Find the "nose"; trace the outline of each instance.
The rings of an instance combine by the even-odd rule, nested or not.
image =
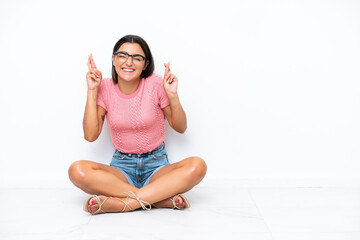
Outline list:
[[[128,57],[125,63],[127,64],[125,65],[131,66],[133,62],[132,56],[128,56]]]

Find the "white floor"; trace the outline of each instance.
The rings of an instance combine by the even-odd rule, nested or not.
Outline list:
[[[211,186],[200,186],[186,194],[192,205],[190,209],[183,211],[163,209],[156,209],[149,211],[137,211],[128,213],[105,214],[93,216],[82,211],[82,205],[87,195],[75,188],[59,189],[0,189],[0,240],[55,239],[147,239],[162,239],[166,240],[183,239],[196,239],[287,240],[351,240],[360,240],[360,187],[249,187],[234,184],[225,188],[219,184]]]

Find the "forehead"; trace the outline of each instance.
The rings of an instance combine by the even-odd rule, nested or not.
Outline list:
[[[131,43],[127,42],[123,44],[122,44],[118,50],[116,51],[124,51],[130,54],[139,54],[144,55],[144,52],[141,47],[138,43]]]

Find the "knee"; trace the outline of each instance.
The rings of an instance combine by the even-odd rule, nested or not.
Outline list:
[[[86,177],[86,161],[81,160],[73,163],[71,165],[68,170],[69,179],[75,184],[80,184],[85,181]]]
[[[200,179],[204,178],[205,175],[207,171],[207,166],[205,162],[202,158],[198,157],[191,157],[190,160],[189,168],[191,173],[191,175],[196,176],[196,178]]]

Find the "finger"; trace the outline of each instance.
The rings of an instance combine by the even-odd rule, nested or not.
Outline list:
[[[170,63],[169,61],[166,65],[164,62],[165,70],[164,76],[165,75],[166,76],[170,71]]]
[[[89,70],[91,70],[90,56],[89,54],[88,59],[87,65]]]
[[[165,70],[169,69],[168,68],[169,62],[168,63],[164,63],[164,65],[166,69]]]
[[[89,73],[93,74],[100,78],[102,77],[102,73],[98,70],[96,69],[92,69],[88,71],[90,72]]]
[[[87,75],[87,79],[95,80],[96,78],[97,77],[93,74],[91,73]]]
[[[172,84],[174,82],[174,78],[171,76],[169,79],[169,83]]]
[[[93,57],[91,53],[90,56],[90,60],[91,66],[93,69],[97,69],[97,68],[93,59]]]
[[[88,76],[88,80],[89,79],[96,81],[100,81],[101,80],[100,76],[95,75],[94,73],[90,73]]]
[[[86,76],[86,79],[89,80],[91,79],[89,72]]]
[[[98,77],[100,77],[99,71],[97,71],[93,69],[93,70],[90,71],[90,73]]]
[[[164,74],[163,83],[164,84],[168,83],[169,75],[170,74]]]
[[[171,78],[174,80],[178,78],[173,74],[171,74]]]
[[[96,69],[95,73],[96,71],[96,76],[97,74],[100,78],[102,75],[102,73],[98,70]]]
[[[164,78],[168,75],[168,69],[166,64],[164,64],[165,67]]]
[[[172,74],[170,72],[167,79],[169,84],[170,83],[172,82]]]
[[[171,75],[170,71],[165,77],[164,79],[166,82],[167,83],[171,82],[170,81]]]
[[[88,72],[91,74],[98,76],[100,76],[99,71],[92,69]]]

